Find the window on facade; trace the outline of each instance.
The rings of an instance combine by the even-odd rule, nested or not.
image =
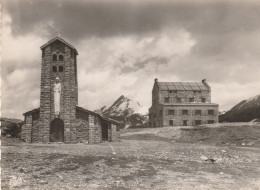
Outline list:
[[[169,98],[164,98],[164,102],[167,103],[169,103]]]
[[[54,61],[57,61],[57,55],[54,54],[52,57],[53,62]]]
[[[169,126],[173,126],[173,120],[169,120]]]
[[[195,110],[195,115],[201,115],[201,110]]]
[[[188,120],[183,120],[183,126],[187,126],[188,124]]]
[[[154,113],[154,118],[156,118],[156,113]]]
[[[214,124],[216,122],[213,120],[208,120],[208,124]]]
[[[57,67],[55,66],[53,66],[52,69],[53,72],[57,72]]]
[[[182,102],[181,98],[177,98],[177,103],[181,103]]]
[[[162,116],[162,110],[160,110],[160,116]]]
[[[208,110],[208,115],[214,115],[214,110]]]
[[[202,124],[202,121],[200,120],[195,120],[195,125],[197,126]]]
[[[59,55],[59,61],[63,61],[63,55]]]
[[[202,98],[202,102],[205,103],[206,102],[206,98]]]
[[[182,115],[188,115],[188,110],[182,110]]]
[[[63,72],[63,67],[61,66],[59,66],[59,72]]]
[[[174,115],[174,110],[168,110],[168,115]]]
[[[194,102],[194,98],[189,98],[189,102]]]
[[[172,89],[171,91],[170,89],[169,93],[173,93]]]

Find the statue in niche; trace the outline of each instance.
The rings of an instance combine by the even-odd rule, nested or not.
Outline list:
[[[59,77],[56,77],[55,82],[53,86],[54,98],[54,109],[55,115],[59,115],[60,113],[60,102],[61,90],[61,86]]]

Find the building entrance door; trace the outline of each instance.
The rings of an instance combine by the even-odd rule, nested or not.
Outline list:
[[[60,119],[57,118],[53,120],[50,125],[50,142],[64,142],[64,122]]]
[[[108,130],[109,124],[105,122],[105,123],[102,124],[102,139],[103,141],[107,141],[108,139]]]

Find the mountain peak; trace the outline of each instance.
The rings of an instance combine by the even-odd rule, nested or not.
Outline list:
[[[134,125],[131,122],[135,121],[141,125],[145,121],[147,120],[147,116],[146,116],[148,112],[148,108],[147,108],[143,106],[137,101],[132,100],[123,95],[122,95],[110,106],[104,106],[100,109],[98,111],[105,116],[113,118],[118,120],[122,120],[122,121],[125,125]]]
[[[250,98],[242,101],[236,105],[224,114],[222,115],[220,115],[220,121],[233,122],[246,122],[251,121],[257,118],[260,118],[260,95],[256,95],[256,96]]]

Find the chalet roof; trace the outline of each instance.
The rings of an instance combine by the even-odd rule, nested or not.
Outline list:
[[[210,90],[210,88],[207,83],[206,85],[205,82],[157,82],[158,85],[161,90],[180,90],[189,91],[187,90],[194,91],[206,91]]]
[[[63,39],[59,37],[57,37],[53,38],[53,39],[49,41],[45,44],[40,47],[42,50],[44,48],[55,41],[58,40],[65,44],[74,50],[75,50],[77,55],[78,55],[78,53],[75,47],[70,44]]]

